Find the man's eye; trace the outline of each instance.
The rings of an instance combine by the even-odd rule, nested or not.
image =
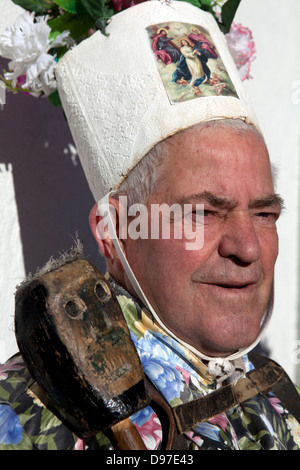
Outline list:
[[[216,215],[216,214],[214,211],[203,209],[199,210],[195,210],[188,214],[188,218],[194,222],[200,223],[202,224],[206,224],[213,220]]]
[[[265,218],[277,218],[277,214],[276,214],[272,212],[263,212],[259,213],[259,216]]]
[[[194,210],[191,212],[191,216],[199,218],[200,217],[207,217],[210,213],[210,211],[202,209],[198,210]]]
[[[280,215],[274,212],[260,212],[256,214],[256,217],[260,220],[265,223],[272,223],[274,224],[277,220],[279,216]]]
[[[194,216],[198,218],[200,217],[204,219],[204,218],[208,218],[213,216],[214,215],[212,211],[208,210],[203,210],[201,211],[196,211],[194,212]]]
[[[211,216],[213,215],[213,211],[208,210],[204,210],[202,213],[203,216],[206,217]]]

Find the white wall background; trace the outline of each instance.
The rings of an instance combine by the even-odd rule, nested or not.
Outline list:
[[[300,30],[299,26],[300,10],[300,0],[286,0],[282,2],[271,0],[242,0],[235,21],[243,23],[251,29],[256,43],[257,55],[252,67],[253,79],[245,83],[265,136],[272,160],[279,169],[277,190],[285,200],[286,210],[278,225],[280,241],[280,251],[275,274],[275,306],[273,318],[264,343],[270,351],[273,358],[281,363],[295,380],[300,384],[300,351],[297,342],[300,338],[299,289],[299,158],[300,142],[299,138],[300,122]]]
[[[6,103],[0,113],[0,319],[0,362],[4,361],[17,350],[13,332],[14,298],[15,287],[28,272],[33,272],[51,257],[72,246],[72,238],[77,231],[85,246],[87,258],[102,270],[104,265],[88,227],[88,214],[93,202],[78,159],[72,148],[72,139],[61,111],[49,104],[47,100],[40,100],[24,95],[6,93]],[[272,160],[279,167],[278,190],[285,199],[287,209],[279,223],[280,254],[276,270],[276,289],[274,317],[262,346],[275,359],[283,365],[295,381],[300,385],[300,347],[297,342],[300,338],[299,290],[299,186],[300,72],[300,29],[298,25],[300,14],[300,0],[286,0],[282,2],[271,0],[242,0],[235,20],[252,29],[257,49],[257,57],[252,66],[252,79],[245,84],[255,108],[269,148]],[[10,0],[1,0],[0,33],[9,15],[14,16],[19,13],[19,8],[11,5]]]

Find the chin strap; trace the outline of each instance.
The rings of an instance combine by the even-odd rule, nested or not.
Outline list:
[[[150,312],[161,327],[165,331],[172,337],[198,357],[203,360],[208,362],[208,372],[211,376],[216,378],[218,382],[224,380],[236,370],[234,363],[235,359],[239,358],[253,349],[259,342],[263,336],[269,324],[273,306],[273,286],[272,289],[267,310],[262,321],[260,333],[256,340],[247,348],[242,349],[224,358],[222,357],[211,357],[205,355],[189,344],[184,342],[165,326],[149,302],[144,293],[129,264],[127,259],[124,254],[119,242],[111,215],[109,199],[111,193],[109,193],[98,202],[98,215],[102,216],[107,224],[108,233],[113,242],[121,262],[131,284],[136,293],[137,297]]]

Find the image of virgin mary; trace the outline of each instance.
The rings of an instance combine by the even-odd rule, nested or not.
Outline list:
[[[197,87],[205,81],[210,80],[211,72],[207,64],[207,62],[210,57],[199,48],[195,47],[188,39],[182,39],[180,42],[181,47],[179,52],[181,53],[180,58],[177,63],[176,69],[172,76],[172,81],[177,83],[183,80],[190,82],[192,86]]]
[[[231,80],[220,56],[216,46],[208,30],[198,25],[171,21],[147,26],[146,29],[150,47],[156,66],[169,99],[172,104],[203,97],[218,96],[237,96],[235,88]]]

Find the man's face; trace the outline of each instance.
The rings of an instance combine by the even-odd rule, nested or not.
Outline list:
[[[236,130],[207,127],[200,132],[195,129],[175,135],[167,141],[167,154],[163,168],[163,180],[149,201],[149,213],[151,204],[199,204],[204,204],[204,245],[196,250],[186,250],[186,239],[168,239],[126,240],[125,248],[129,263],[150,303],[165,325],[184,341],[208,355],[225,355],[251,344],[258,336],[261,321],[269,299],[275,262],[278,252],[276,221],[280,213],[280,199],[274,193],[268,153],[263,142],[254,132],[242,133]],[[198,214],[192,212],[187,216],[195,223]]]

